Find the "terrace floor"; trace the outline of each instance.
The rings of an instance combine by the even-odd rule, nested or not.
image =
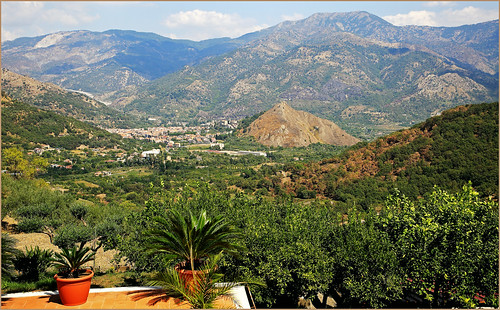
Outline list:
[[[91,289],[86,303],[78,306],[64,306],[61,302],[57,291],[6,294],[1,297],[1,308],[4,309],[190,309],[190,304],[176,299],[154,294],[159,289],[144,287],[138,287],[132,288],[95,289]],[[231,297],[225,297],[215,302],[215,307],[221,309],[232,309],[237,308],[250,309],[244,286],[238,286],[233,288],[230,292]]]

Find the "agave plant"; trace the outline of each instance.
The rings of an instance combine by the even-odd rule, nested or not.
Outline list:
[[[156,217],[155,220],[157,227],[149,232],[149,238],[146,245],[149,253],[166,253],[172,258],[183,259],[190,266],[193,271],[196,269],[195,265],[208,256],[217,254],[223,250],[231,254],[235,254],[244,248],[233,242],[239,235],[236,229],[229,225],[223,218],[219,216],[212,218],[207,217],[206,211],[202,210],[197,218],[189,211],[188,217],[181,215],[178,211],[172,210],[164,217]]]
[[[217,272],[217,265],[223,254],[219,253],[204,263],[203,268],[204,272],[199,275],[195,280],[194,285],[186,282],[173,268],[169,268],[164,271],[157,274],[149,284],[153,286],[160,286],[163,288],[162,295],[188,301],[193,308],[200,309],[214,308],[214,302],[223,296],[227,296],[229,291],[239,283],[219,283],[224,276]]]
[[[60,271],[60,275],[70,278],[78,278],[83,271],[82,266],[86,263],[95,259],[95,253],[93,252],[89,253],[90,248],[86,247],[83,247],[83,243],[78,247],[74,246],[73,248],[68,249],[64,248],[61,253],[54,253],[53,263],[58,267]]]

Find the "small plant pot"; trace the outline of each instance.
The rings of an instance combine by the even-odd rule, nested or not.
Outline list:
[[[84,304],[87,300],[91,284],[91,280],[94,274],[94,272],[90,270],[86,271],[90,274],[85,274],[81,277],[77,278],[61,278],[56,274],[54,277],[56,280],[60,298],[62,303],[67,306],[74,306]]]

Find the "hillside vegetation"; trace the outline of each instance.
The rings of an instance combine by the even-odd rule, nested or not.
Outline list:
[[[315,191],[323,196],[345,203],[356,201],[366,208],[372,204],[381,203],[391,188],[397,188],[411,197],[416,197],[430,191],[435,184],[452,191],[458,190],[470,180],[475,188],[484,195],[498,197],[498,102],[473,105],[461,106],[447,111],[409,129],[396,132],[368,143],[361,143],[337,157],[312,164],[293,164],[289,166],[292,181],[287,185],[288,189],[297,191],[302,188]]]
[[[132,115],[128,115],[107,106],[103,103],[93,99],[84,94],[68,91],[54,84],[41,82],[30,77],[21,75],[2,68],[2,79],[1,81],[2,91],[12,98],[35,106],[43,109],[55,112],[61,115],[68,116],[79,120],[109,128],[114,127],[124,128],[139,127],[148,123]]]
[[[118,134],[113,134],[81,121],[52,112],[37,108],[2,95],[2,146],[21,146],[26,149],[31,149],[38,145],[47,144],[53,147],[58,147],[68,149],[74,149],[82,144],[92,148],[105,146],[110,147],[118,146],[122,144],[122,139]]]

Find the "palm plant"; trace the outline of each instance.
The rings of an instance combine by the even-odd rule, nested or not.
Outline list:
[[[42,250],[37,246],[29,248],[25,247],[25,252],[21,252],[13,259],[14,266],[21,274],[20,278],[33,281],[38,281],[41,273],[42,274],[51,266],[52,262],[53,251],[49,249]]]
[[[17,254],[21,252],[15,248],[16,239],[13,238],[9,235],[5,233],[2,233],[1,238],[1,271],[2,277],[11,278],[13,275],[14,269],[14,265],[13,263]]]
[[[239,283],[219,283],[224,276],[216,272],[216,267],[218,262],[222,256],[222,252],[204,263],[203,272],[195,279],[195,283],[190,284],[173,269],[169,268],[155,276],[149,284],[153,286],[160,286],[163,288],[161,295],[165,295],[169,297],[178,298],[187,301],[194,309],[201,309],[214,308],[214,302],[223,296],[227,296],[229,291]],[[158,300],[162,298],[160,296]]]
[[[61,253],[54,253],[53,263],[60,269],[60,274],[66,277],[71,278],[78,278],[83,271],[81,267],[86,263],[95,259],[95,253],[93,252],[89,253],[90,248],[86,247],[83,247],[83,243],[78,247],[74,246],[73,248],[68,249],[64,248]]]
[[[235,254],[244,248],[233,242],[239,235],[236,229],[231,226],[220,216],[212,218],[207,217],[206,211],[202,210],[197,218],[189,211],[188,217],[182,215],[177,211],[173,210],[164,217],[156,217],[155,220],[157,227],[149,231],[149,238],[146,246],[148,249],[149,253],[166,253],[172,258],[183,259],[194,273],[195,268],[195,264],[199,264],[201,260],[211,255],[215,255],[222,251],[226,251],[231,254]]]

